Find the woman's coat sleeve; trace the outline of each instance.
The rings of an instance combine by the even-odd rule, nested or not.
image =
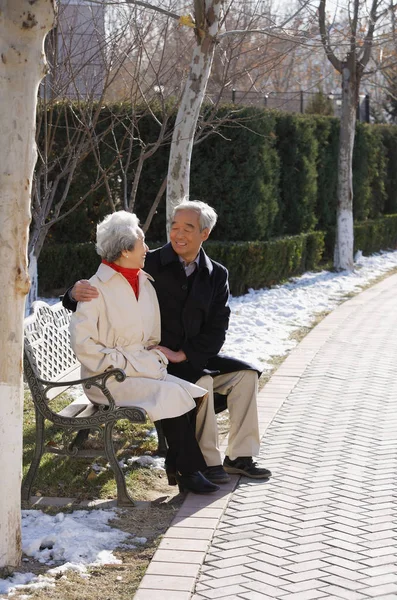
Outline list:
[[[100,310],[100,306],[103,301],[100,297],[89,302],[79,302],[76,311],[72,316],[70,325],[71,345],[78,359],[85,368],[94,373],[100,373],[110,368],[119,368],[124,369],[127,361],[121,351],[116,348],[109,348],[98,341],[99,337],[98,324]]]

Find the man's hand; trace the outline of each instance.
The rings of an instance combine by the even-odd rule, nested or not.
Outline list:
[[[97,288],[91,285],[88,280],[80,280],[76,282],[71,291],[71,294],[74,300],[78,302],[86,302],[98,297],[99,294]]]
[[[147,349],[157,349],[161,351],[167,358],[171,363],[178,363],[183,362],[187,359],[186,355],[183,350],[176,351],[172,351],[172,350],[166,347],[159,345],[155,345],[157,346],[152,346]]]

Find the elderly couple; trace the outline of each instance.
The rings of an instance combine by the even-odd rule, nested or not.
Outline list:
[[[121,367],[128,376],[123,383],[108,382],[117,405],[142,407],[153,421],[161,420],[168,447],[166,466],[169,484],[178,484],[180,490],[203,494],[219,490],[218,484],[229,482],[231,473],[244,475],[256,479],[267,479],[272,475],[268,469],[258,467],[252,458],[259,450],[259,433],[256,401],[258,372],[246,363],[218,354],[224,342],[229,319],[227,269],[209,258],[201,247],[216,223],[217,215],[211,207],[200,201],[183,201],[175,209],[172,217],[170,243],[149,253],[136,215],[120,211],[107,216],[97,227],[97,251],[103,260],[97,272],[89,281],[79,281],[65,294],[63,304],[74,312],[71,322],[71,340],[73,348],[82,365],[82,377],[91,376],[113,367]],[[222,465],[214,404],[214,391],[227,396],[230,424],[227,453]],[[107,403],[97,388],[92,388],[86,393],[94,403]]]

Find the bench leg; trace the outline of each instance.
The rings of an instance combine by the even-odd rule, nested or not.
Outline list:
[[[21,493],[21,499],[25,502],[29,502],[31,493],[31,488],[37,473],[41,458],[43,454],[44,446],[44,418],[36,408],[36,435],[34,455],[27,474],[22,484]]]
[[[136,505],[129,495],[127,489],[124,474],[118,462],[115,452],[113,442],[113,429],[116,421],[105,423],[104,434],[104,443],[106,455],[114,474],[117,487],[117,505],[123,507],[132,507]]]
[[[89,429],[81,429],[83,430],[79,430],[75,437],[73,441],[70,445],[70,449],[77,447],[79,450],[88,438],[91,430]]]
[[[161,423],[161,421],[155,421],[154,424],[156,428],[158,439],[158,446],[156,452],[157,455],[160,456],[165,457],[167,453],[168,446],[164,435],[163,430]]]

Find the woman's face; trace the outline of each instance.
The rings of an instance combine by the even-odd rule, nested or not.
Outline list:
[[[143,268],[145,262],[146,254],[149,249],[145,242],[145,238],[144,234],[140,228],[138,231],[138,238],[135,243],[133,250],[129,250],[123,253],[125,258],[124,265],[128,268],[134,268],[136,269]]]

